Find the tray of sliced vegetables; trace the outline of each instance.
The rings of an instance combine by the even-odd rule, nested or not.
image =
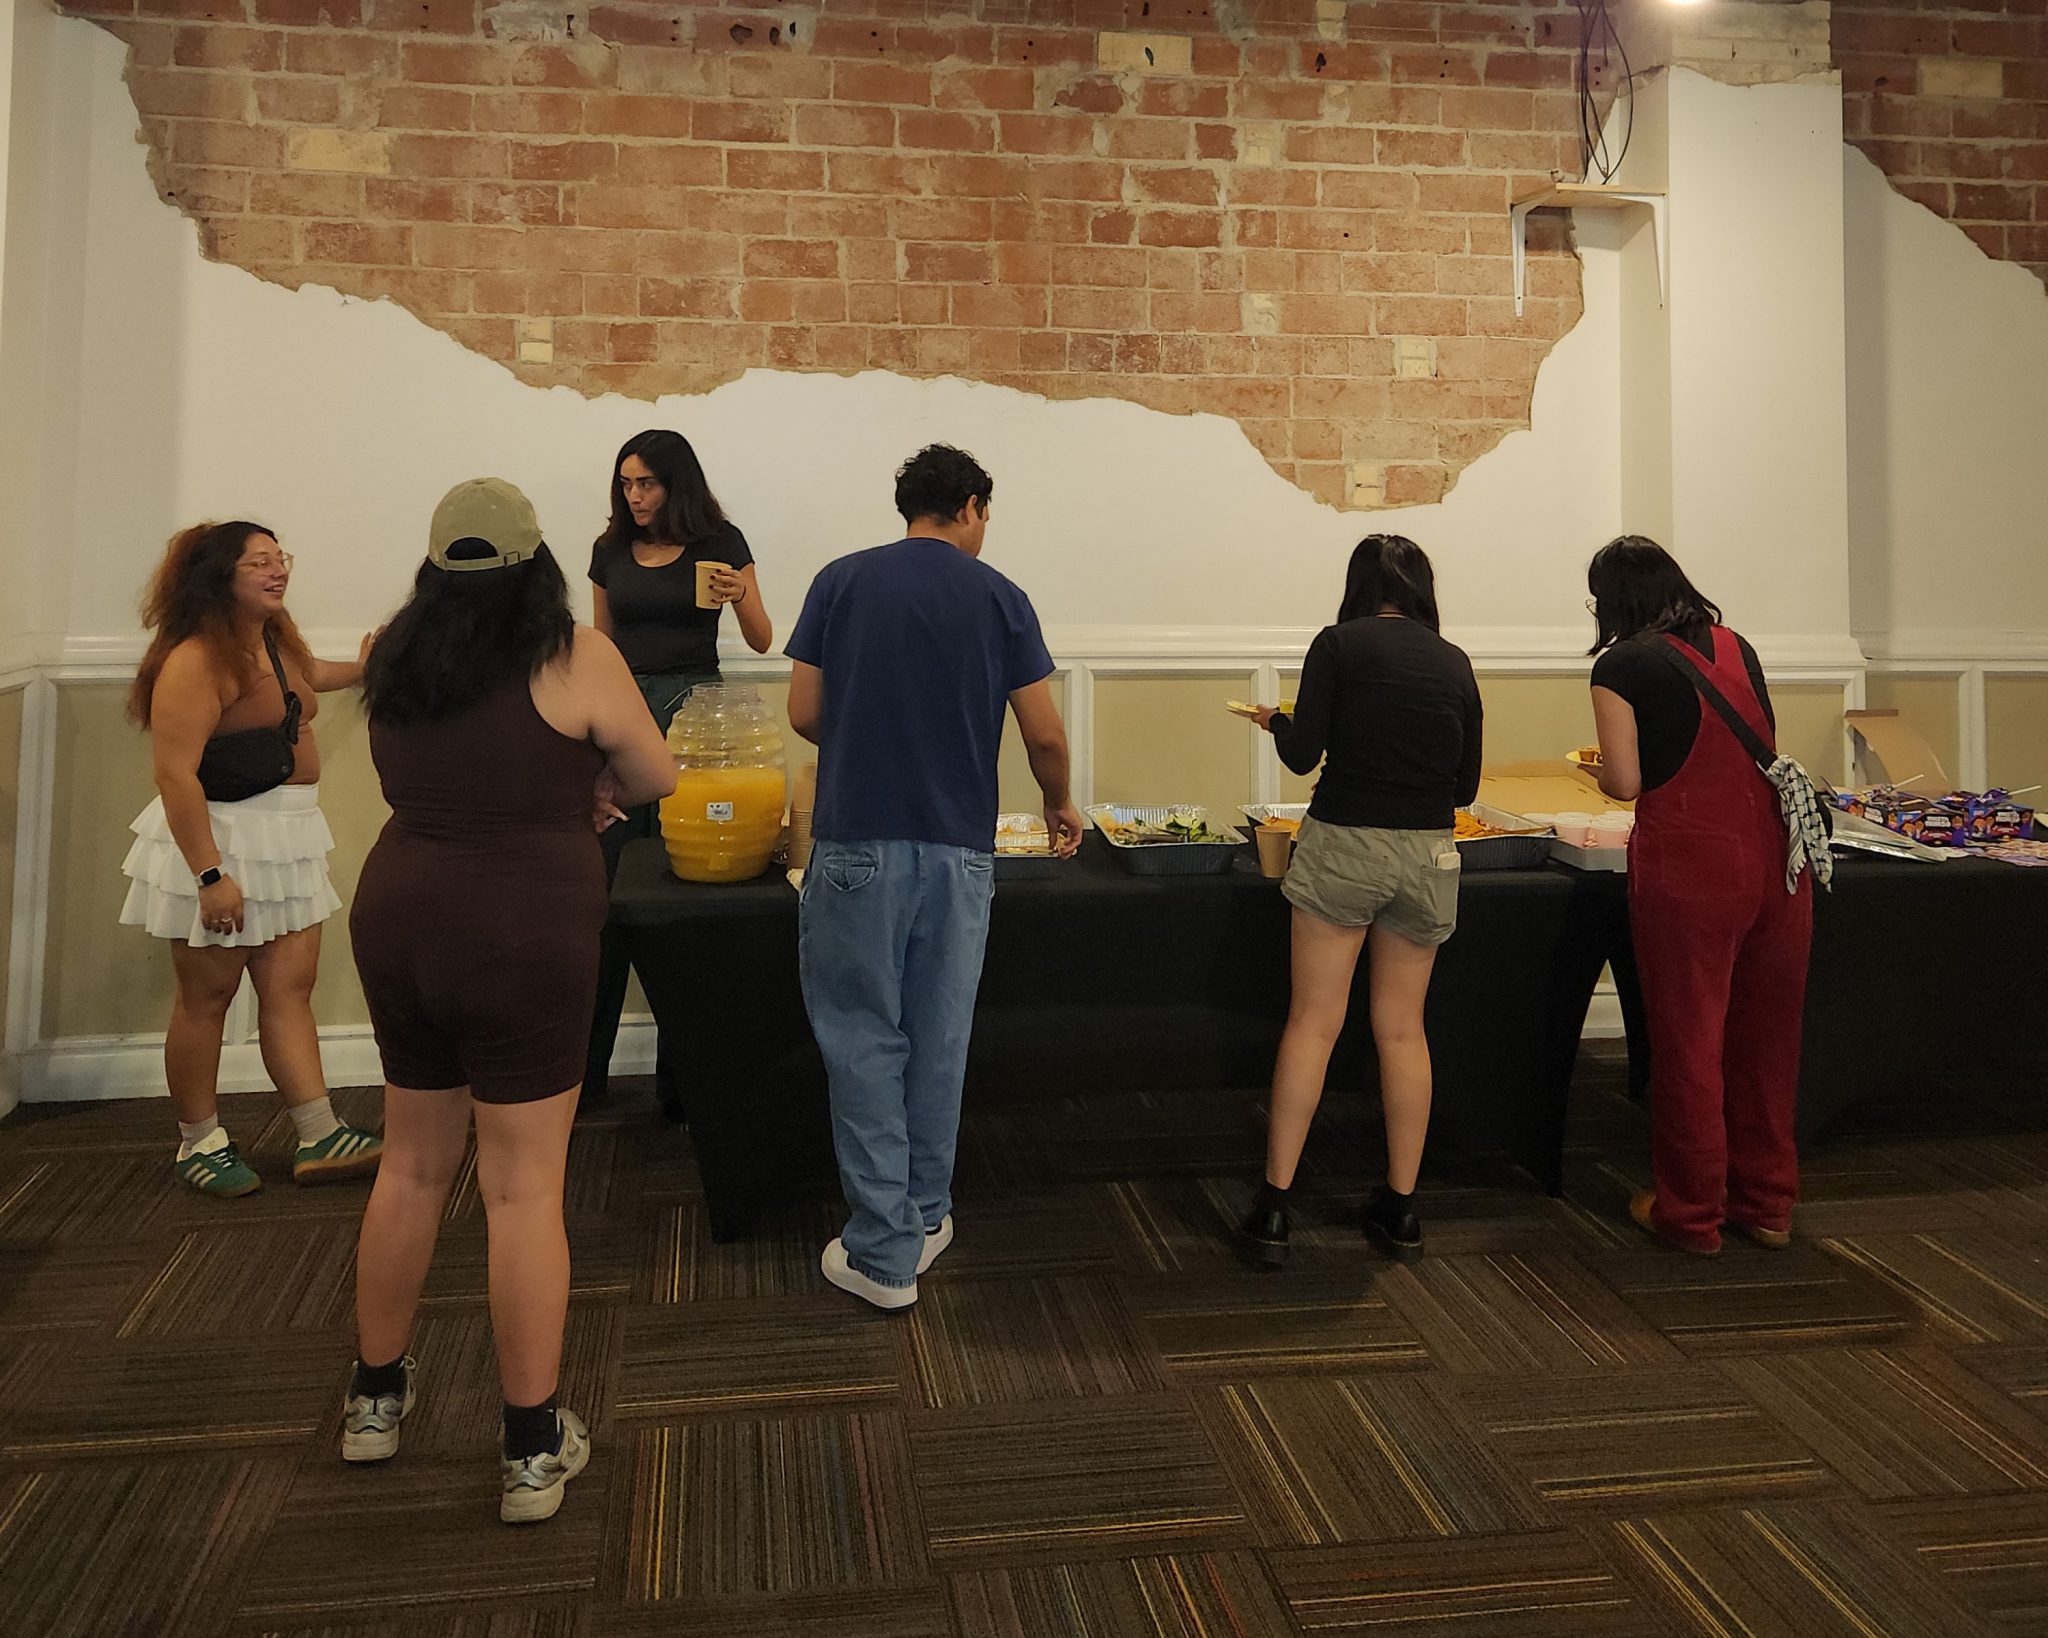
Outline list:
[[[1188,875],[1228,873],[1247,839],[1239,830],[1213,821],[1205,807],[1194,805],[1148,806],[1109,804],[1088,807],[1085,815],[1100,831],[1127,872],[1139,875]]]

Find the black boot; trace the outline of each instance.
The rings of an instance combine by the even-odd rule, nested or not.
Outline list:
[[[1400,1260],[1409,1261],[1421,1256],[1423,1249],[1422,1230],[1413,1209],[1413,1193],[1401,1194],[1384,1184],[1377,1187],[1368,1201],[1363,1214],[1363,1232],[1383,1249]]]
[[[1274,1267],[1284,1266],[1288,1259],[1289,1245],[1288,1191],[1263,1182],[1252,1208],[1240,1226],[1240,1236],[1248,1256],[1262,1265]]]

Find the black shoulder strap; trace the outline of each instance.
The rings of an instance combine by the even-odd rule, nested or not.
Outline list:
[[[281,726],[288,742],[295,745],[298,737],[302,705],[300,698],[290,686],[282,666],[280,653],[273,631],[266,625],[263,633],[265,648],[284,701],[285,717]]]
[[[1760,769],[1767,771],[1777,758],[1750,724],[1690,657],[1676,644],[1668,640],[1652,637],[1649,644],[1684,675],[1703,699],[1713,707]]]

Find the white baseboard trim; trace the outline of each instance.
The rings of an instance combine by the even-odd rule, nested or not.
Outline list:
[[[41,1046],[21,1056],[19,1068],[21,1103],[63,1103],[165,1096],[161,1036],[78,1037],[55,1046]],[[378,1085],[382,1081],[381,1063],[369,1027],[358,1025],[324,1029],[321,1033],[323,1067],[330,1087]],[[268,1090],[272,1084],[254,1042],[223,1048],[218,1088],[224,1094]],[[653,1073],[656,1035],[650,1018],[622,1022],[612,1072],[623,1075]],[[12,1106],[0,1101],[0,1114]]]

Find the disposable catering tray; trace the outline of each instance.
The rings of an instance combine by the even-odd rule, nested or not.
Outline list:
[[[996,831],[995,868],[998,881],[1036,880],[1053,876],[1061,863],[1052,849],[1050,836],[1042,816],[1030,814],[1000,814]]]
[[[1106,803],[1083,810],[1104,836],[1122,867],[1133,875],[1158,876],[1222,874],[1230,871],[1247,839],[1240,831],[1211,819],[1206,808],[1192,804],[1145,806]],[[1136,843],[1118,840],[1117,827],[1141,824],[1163,824],[1176,813],[1194,816],[1229,840],[1220,842]]]
[[[1529,868],[1541,865],[1549,858],[1554,832],[1547,827],[1532,826],[1526,818],[1477,802],[1464,810],[1483,822],[1514,834],[1459,839],[1457,843],[1463,869],[1472,871]],[[1247,806],[1240,810],[1254,826],[1273,819],[1300,821],[1308,812],[1308,804],[1264,804]]]

